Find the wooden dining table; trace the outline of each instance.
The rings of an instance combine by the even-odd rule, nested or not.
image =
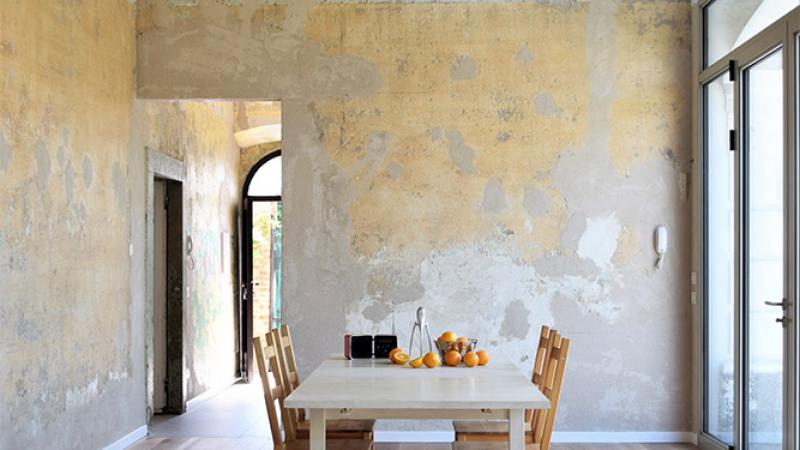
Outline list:
[[[496,356],[488,365],[471,368],[463,366],[456,367],[416,368],[391,364],[388,360],[378,359],[348,360],[342,357],[331,357],[325,361],[286,398],[285,407],[296,409],[308,409],[310,413],[310,450],[325,450],[325,420],[348,419],[484,420],[497,419],[509,421],[509,449],[523,450],[525,441],[524,414],[525,409],[549,409],[549,401],[520,369],[508,359]]]

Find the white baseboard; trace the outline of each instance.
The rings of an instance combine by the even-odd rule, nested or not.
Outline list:
[[[552,436],[552,442],[563,443],[689,443],[697,445],[697,434],[690,432],[568,432],[564,431],[560,432],[555,431]]]
[[[138,428],[126,435],[120,439],[105,447],[104,450],[123,450],[125,449],[137,441],[147,436],[148,432],[148,427],[145,425]]]
[[[232,378],[219,386],[208,390],[187,401],[186,404],[187,411],[192,408],[196,406],[206,400],[213,397],[232,385],[240,381],[242,378]]]

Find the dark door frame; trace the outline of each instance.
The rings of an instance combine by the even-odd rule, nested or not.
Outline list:
[[[244,182],[242,193],[242,214],[240,234],[241,238],[240,253],[240,299],[238,307],[239,314],[240,346],[241,351],[239,356],[240,370],[240,377],[249,381],[254,370],[252,362],[253,358],[252,336],[253,330],[253,272],[252,249],[252,228],[253,224],[252,209],[253,202],[264,201],[281,201],[283,196],[249,196],[248,192],[252,179],[262,166],[272,159],[281,156],[281,149],[277,149],[260,159],[250,170]]]
[[[186,283],[184,255],[186,254],[186,222],[183,189],[186,177],[186,170],[183,162],[156,150],[147,148],[146,195],[146,257],[145,273],[147,297],[145,313],[146,333],[146,372],[147,412],[148,422],[153,413],[152,399],[155,386],[153,386],[153,350],[154,270],[155,245],[154,214],[156,207],[166,207],[167,217],[166,268],[167,272],[166,319],[166,347],[167,357],[165,378],[165,406],[162,413],[180,414],[186,411],[186,389],[184,377],[184,293],[186,289]],[[156,179],[166,181],[167,205],[155,205],[155,183]]]

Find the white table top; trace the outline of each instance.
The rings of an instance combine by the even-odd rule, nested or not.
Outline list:
[[[501,357],[494,357],[487,366],[471,368],[463,366],[456,367],[418,368],[394,365],[387,360],[347,360],[342,357],[325,360],[286,400],[285,405],[290,408],[329,409],[337,408],[367,409],[549,409],[549,401],[513,363]]]

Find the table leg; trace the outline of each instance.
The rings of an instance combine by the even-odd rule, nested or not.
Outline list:
[[[509,411],[509,450],[524,450],[525,444],[524,417],[524,410],[520,409],[513,409]]]
[[[310,450],[325,450],[326,438],[325,409],[311,409],[310,414],[310,431],[309,435],[310,439],[309,446]]]

